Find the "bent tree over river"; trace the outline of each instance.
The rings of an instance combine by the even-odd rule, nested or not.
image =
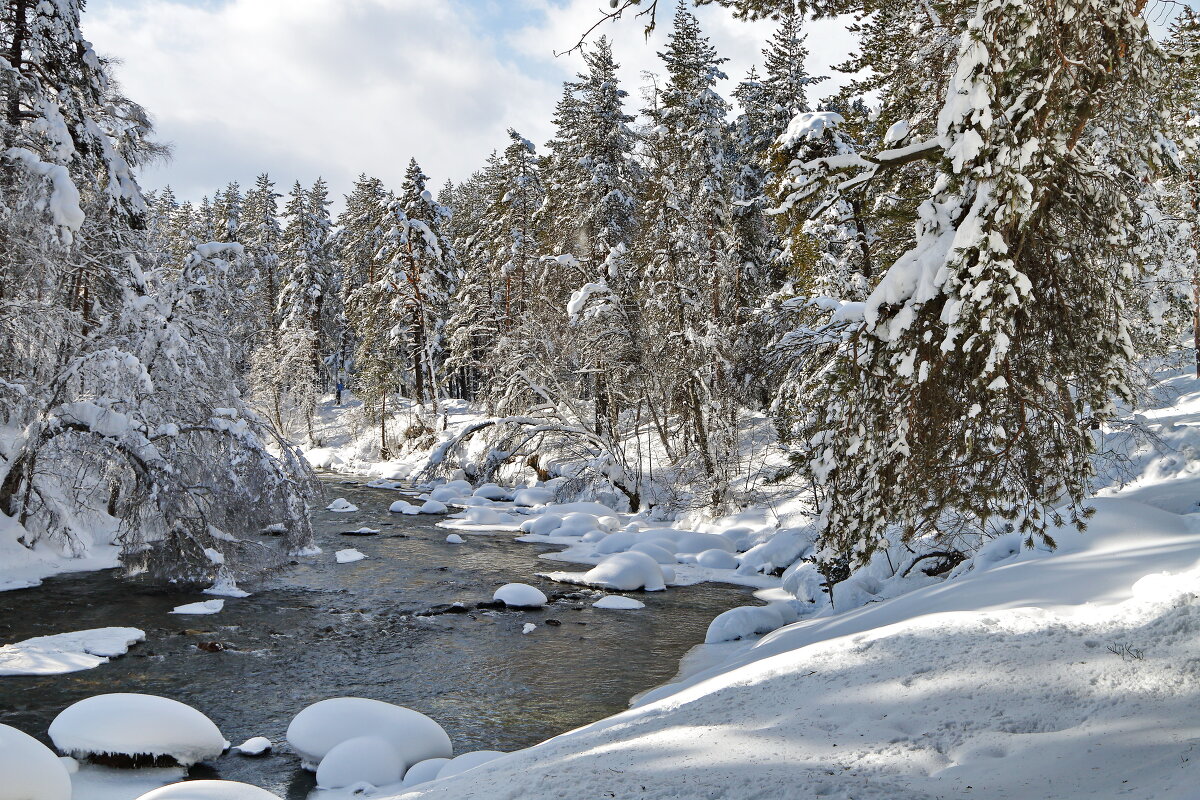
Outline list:
[[[252,736],[269,736],[277,748],[265,758],[248,758],[232,752],[192,770],[189,777],[244,780],[291,799],[306,797],[315,782],[286,744],[284,735],[291,717],[310,703],[336,696],[363,696],[407,706],[429,715],[446,729],[458,753],[479,749],[515,750],[623,710],[631,696],[672,679],[682,655],[701,640],[712,617],[751,598],[746,588],[711,583],[637,595],[647,608],[631,612],[592,609],[593,593],[535,578],[535,573],[556,568],[537,555],[559,548],[514,542],[512,534],[464,535],[464,544],[450,544],[435,518],[391,514],[386,510],[397,494],[326,476],[326,495],[345,497],[361,509],[353,514],[313,511],[313,524],[322,555],[304,558],[251,587],[252,597],[226,600],[223,612],[205,616],[171,615],[173,607],[206,598],[198,593],[119,579],[111,572],[71,574],[48,579],[40,587],[0,593],[0,643],[101,626],[141,627],[147,638],[124,656],[91,670],[54,676],[0,678],[0,720],[47,741],[46,728],[60,710],[84,697],[107,692],[143,692],[177,699],[206,713],[234,745]],[[470,606],[490,599],[495,587],[513,581],[532,583],[557,600],[540,610],[420,614],[458,601]],[[333,552],[352,546],[369,557],[350,564],[335,564]],[[378,536],[352,537],[340,534],[364,526],[381,530]],[[528,636],[520,633],[527,622],[538,626]]]

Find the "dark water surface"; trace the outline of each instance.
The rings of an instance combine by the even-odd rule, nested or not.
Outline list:
[[[716,584],[674,588],[664,593],[636,595],[648,605],[637,612],[592,610],[589,600],[559,600],[541,610],[488,612],[415,618],[410,615],[438,604],[487,601],[496,587],[510,581],[532,583],[548,593],[572,589],[533,576],[535,572],[561,568],[536,556],[553,548],[512,542],[513,534],[463,535],[466,544],[449,545],[435,518],[388,514],[387,509],[398,493],[326,479],[326,498],[345,497],[361,509],[356,513],[313,512],[317,541],[324,550],[252,587],[249,599],[227,599],[223,612],[206,616],[170,615],[173,607],[211,597],[116,580],[110,572],[59,576],[31,589],[0,592],[0,645],[36,636],[97,627],[141,627],[148,636],[127,655],[92,670],[46,677],[0,677],[0,720],[48,742],[45,731],[57,712],[79,699],[104,692],[142,692],[174,698],[205,712],[234,745],[254,735],[268,736],[277,750],[263,759],[229,754],[192,770],[192,777],[218,777],[254,783],[288,798],[303,798],[315,784],[286,744],[284,734],[292,716],[310,703],[334,696],[364,696],[407,706],[431,716],[448,731],[457,753],[478,749],[515,750],[624,709],[630,696],[671,679],[681,655],[703,639],[708,622],[721,611],[749,601],[746,589]],[[333,552],[351,546],[368,555],[367,560],[336,565]],[[348,537],[338,533],[366,526],[383,531],[376,537]],[[218,641],[227,650],[207,653],[196,645]],[[527,621],[539,625],[529,636],[520,633]]]

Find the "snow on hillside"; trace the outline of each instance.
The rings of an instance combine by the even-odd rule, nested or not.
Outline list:
[[[1200,497],[1200,382],[1178,374],[1159,385],[1160,407],[1137,418],[1153,437],[1130,449],[1136,479],[1103,492],[1087,531],[1058,530],[1058,550],[1023,550],[1011,536],[994,540],[946,579],[931,581],[895,597],[788,625],[750,644],[720,645],[727,660],[642,696],[630,710],[403,797],[428,799],[601,797],[678,798],[739,798],[822,797],[887,800],[945,797],[1048,799],[1123,797],[1194,800],[1200,779]]]

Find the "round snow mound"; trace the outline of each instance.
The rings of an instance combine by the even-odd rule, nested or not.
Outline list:
[[[733,554],[721,549],[710,549],[699,553],[696,559],[696,563],[704,567],[718,569],[736,569],[739,565],[738,559]]]
[[[645,604],[635,599],[617,595],[607,595],[593,603],[593,608],[615,610],[634,610],[644,608]]]
[[[321,761],[316,772],[317,785],[324,789],[346,788],[362,782],[377,786],[399,782],[405,773],[406,765],[390,742],[377,736],[361,736],[343,741],[333,747]]]
[[[443,765],[438,773],[436,778],[441,779],[457,775],[507,754],[499,751],[482,750],[469,752],[454,758]]]
[[[438,723],[421,713],[404,707],[366,698],[343,697],[324,700],[307,707],[294,717],[287,730],[286,738],[303,761],[305,768],[315,771],[317,765],[337,745],[349,739],[365,736],[375,736],[389,742],[396,751],[405,769],[418,762],[430,758],[452,756],[451,740]]]
[[[151,695],[130,693],[114,693],[94,696],[75,703],[61,712],[49,726],[49,735],[59,752],[78,758],[110,758],[131,759],[136,763],[148,760],[159,766],[176,763],[184,767],[219,756],[228,745],[217,726],[201,712],[175,700]]]
[[[410,787],[436,779],[442,766],[451,760],[447,758],[432,758],[419,762],[408,769],[403,780],[403,787]]]
[[[585,574],[583,579],[588,584],[621,591],[630,591],[640,589],[648,591],[660,591],[665,590],[664,572],[651,556],[638,552],[621,552],[610,556]]]
[[[70,775],[65,765],[49,748],[21,731],[0,723],[0,777],[0,800],[71,800],[72,788]]]
[[[240,782],[220,780],[198,780],[171,784],[151,791],[140,796],[136,800],[281,800],[277,795],[255,786]]]
[[[521,583],[510,583],[502,586],[494,593],[493,600],[503,602],[506,606],[522,608],[535,608],[544,606],[548,601],[546,595],[533,586]]]

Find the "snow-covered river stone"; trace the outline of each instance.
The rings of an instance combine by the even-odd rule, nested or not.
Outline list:
[[[452,756],[452,747],[449,737],[437,722],[414,710],[367,698],[342,697],[324,700],[307,707],[294,717],[287,730],[287,740],[300,756],[306,768],[314,771],[328,753],[341,742],[363,736],[375,736],[388,742],[396,751],[405,769],[425,759]]]
[[[523,583],[508,583],[496,590],[493,596],[493,600],[504,603],[507,607],[524,608],[538,608],[544,606],[548,601],[547,596],[537,588]]]
[[[247,783],[221,780],[198,780],[171,784],[141,795],[137,800],[281,800],[277,795]]]
[[[229,745],[214,723],[201,712],[175,700],[146,694],[115,693],[94,696],[80,701],[63,710],[49,726],[49,737],[61,753],[77,758],[123,756],[131,759],[150,758],[161,764],[174,762],[184,767],[219,756]]]
[[[65,766],[51,750],[37,740],[21,731],[0,723],[0,800],[71,800],[72,794],[71,778]]]
[[[317,785],[323,789],[337,789],[350,787],[362,783],[380,786],[401,781],[408,765],[403,762],[400,755],[388,740],[375,736],[362,736],[345,740],[332,747],[321,761],[316,772]]]
[[[130,646],[145,639],[145,633],[138,628],[108,627],[37,637],[0,647],[0,676],[61,674],[94,668],[126,653]]]
[[[438,780],[457,775],[506,755],[504,752],[489,750],[482,750],[465,753],[456,757],[443,765],[437,775]]]
[[[641,589],[648,591],[663,591],[666,587],[663,570],[650,555],[638,552],[622,552],[610,556],[595,567],[584,574],[583,579],[586,584],[622,591],[629,591]]]

